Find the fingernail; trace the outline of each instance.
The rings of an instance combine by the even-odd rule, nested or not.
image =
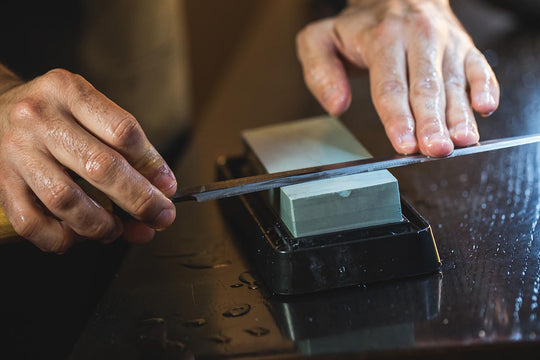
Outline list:
[[[175,216],[175,210],[173,209],[168,208],[161,211],[161,212],[156,218],[153,223],[155,229],[159,229],[161,230],[172,224],[174,220]]]
[[[160,189],[161,191],[166,192],[177,185],[177,182],[173,172],[171,170],[168,165],[164,164],[158,168],[158,174],[154,181],[156,181],[154,185]]]
[[[416,149],[416,139],[413,133],[405,133],[400,137],[400,141],[399,146],[402,152],[406,154],[408,154],[413,153]]]
[[[471,124],[463,123],[458,123],[455,127],[451,129],[451,134],[454,139],[460,144],[458,145],[464,146],[469,145],[475,143],[479,140],[479,135],[476,127]]]
[[[429,135],[425,142],[428,152],[432,156],[445,156],[450,154],[453,150],[453,143],[445,134],[438,133]]]

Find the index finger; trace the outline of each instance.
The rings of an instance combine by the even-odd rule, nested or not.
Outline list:
[[[378,60],[370,63],[370,77],[371,91],[374,105],[378,113],[385,128],[387,135],[396,151],[400,153],[407,154],[415,153],[419,150],[415,136],[415,123],[410,109],[408,88],[407,81],[407,75],[405,51],[403,47],[397,42],[391,42],[380,47]]]
[[[68,110],[79,123],[103,142],[116,150],[139,172],[144,176],[155,186],[167,196],[172,196],[176,190],[177,183],[173,173],[162,157],[148,140],[140,125],[134,117],[97,90],[81,76],[72,74],[66,71],[57,70],[58,81],[67,85],[68,91],[61,92]]]

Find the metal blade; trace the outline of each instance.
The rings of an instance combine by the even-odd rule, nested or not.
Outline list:
[[[392,168],[452,158],[528,144],[540,142],[540,134],[531,135],[483,141],[473,146],[455,149],[452,154],[441,158],[430,157],[423,155],[397,155],[359,160],[273,173],[246,177],[216,182],[205,185],[179,189],[171,199],[174,202],[193,200],[199,202],[229,197],[276,188],[312,181]]]

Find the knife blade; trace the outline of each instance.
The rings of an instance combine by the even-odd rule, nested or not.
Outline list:
[[[393,168],[453,158],[512,147],[540,142],[540,134],[529,135],[483,141],[468,147],[456,148],[449,156],[436,158],[419,154],[413,155],[396,155],[364,159],[279,172],[245,177],[215,182],[203,185],[181,188],[170,198],[172,202],[191,201],[200,202],[230,197],[313,181]]]

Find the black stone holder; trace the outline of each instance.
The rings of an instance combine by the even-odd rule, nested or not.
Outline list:
[[[220,200],[219,204],[223,214],[234,230],[237,238],[269,290],[276,294],[289,295],[316,292],[330,289],[402,278],[432,273],[439,271],[441,264],[436,245],[430,225],[405,199],[401,199],[403,222],[317,235],[294,238],[279,217],[260,194],[255,193]],[[251,175],[249,162],[245,156],[218,159],[217,165],[218,177],[221,180]]]

